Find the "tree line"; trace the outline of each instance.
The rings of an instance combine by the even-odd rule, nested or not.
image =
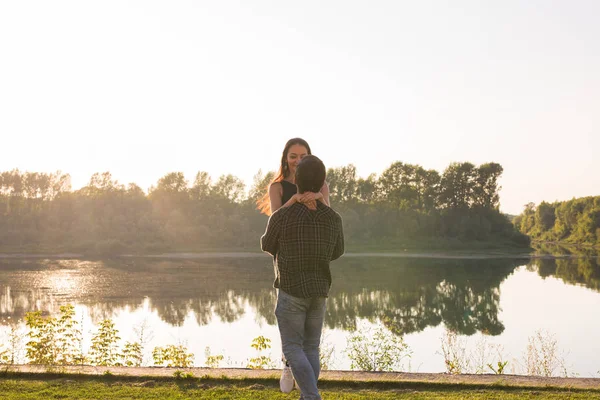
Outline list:
[[[512,221],[521,233],[528,235],[534,240],[552,242],[560,242],[593,246],[600,246],[600,196],[591,196],[589,197],[577,198],[567,201],[559,201],[552,203],[542,202],[537,206],[533,203],[528,203],[523,212]]]
[[[275,174],[258,172],[248,190],[242,180],[230,174],[221,176],[215,180],[206,172],[198,172],[190,183],[181,171],[168,173],[146,192],[134,183],[124,185],[115,180],[109,172],[94,173],[87,185],[72,191],[69,174],[26,172],[14,170],[0,173],[0,249],[7,251],[67,251],[106,254],[248,248],[258,247],[258,240],[265,228],[267,217],[257,211],[256,204]],[[357,177],[354,165],[328,169],[331,205],[342,215],[347,245],[366,246],[375,244],[392,248],[418,243],[424,246],[454,246],[475,242],[516,246],[528,246],[529,238],[517,231],[505,215],[499,212],[499,179],[503,170],[499,164],[488,163],[477,166],[467,162],[451,164],[441,173],[417,165],[395,162],[378,176],[373,174],[365,178]]]

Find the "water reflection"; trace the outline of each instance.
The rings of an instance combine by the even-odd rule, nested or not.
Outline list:
[[[587,338],[598,334],[598,327],[594,320],[584,320],[572,313],[572,309],[595,310],[600,300],[600,259],[573,255],[568,258],[539,258],[529,261],[500,259],[466,260],[415,259],[383,257],[345,257],[331,265],[334,283],[328,303],[326,323],[333,344],[342,351],[349,331],[366,320],[376,323],[382,322],[393,332],[404,334],[420,360],[414,359],[416,366],[423,361],[422,371],[443,372],[444,365],[439,352],[439,340],[446,326],[466,336],[479,332],[497,336],[512,357],[519,357],[527,346],[527,337],[542,328],[558,334],[565,349],[572,352],[582,374],[590,377],[597,369],[597,360],[589,355],[598,354],[598,346]],[[263,335],[274,340],[274,349],[278,348],[274,313],[275,293],[272,287],[273,270],[269,257],[190,260],[122,259],[96,261],[82,260],[0,260],[0,324],[23,318],[27,311],[36,310],[57,315],[60,304],[77,304],[82,325],[89,338],[94,326],[106,318],[113,318],[124,340],[137,340],[136,327],[146,323],[155,337],[150,346],[187,342],[196,356],[196,365],[203,365],[202,355],[206,346],[232,357],[237,366],[243,366],[246,358],[251,357],[249,343],[254,336]],[[349,368],[349,360],[340,355],[338,368]],[[4,340],[7,326],[0,325],[0,340]]]
[[[536,259],[528,264],[528,269],[536,271],[543,278],[551,276],[556,277],[568,284],[582,286],[592,289],[596,291],[600,291],[600,257],[569,257],[571,258],[549,259]]]
[[[27,311],[40,310],[46,313],[57,313],[60,305],[71,303],[87,306],[93,323],[109,318],[125,308],[133,310],[146,306],[171,326],[181,326],[189,315],[193,315],[200,326],[208,325],[217,319],[221,322],[231,323],[240,319],[252,308],[258,323],[275,324],[274,312],[275,292],[271,288],[273,271],[269,257],[191,260],[119,259],[96,261],[68,260],[0,260],[0,316],[22,318]],[[505,330],[500,317],[500,285],[523,261],[506,259],[486,260],[453,260],[362,257],[347,257],[332,265],[333,284],[325,322],[328,328],[354,330],[358,320],[382,321],[392,332],[409,334],[442,324],[462,334],[469,335],[479,332],[497,336]],[[553,275],[570,284],[578,284],[600,291],[600,271],[598,258],[567,258],[563,259],[536,259],[527,266],[543,277]]]
[[[246,302],[254,309],[259,317],[272,326],[275,322],[273,312],[275,293],[270,287],[272,279],[272,269],[268,258],[243,259],[187,260],[150,260],[146,259],[90,261],[63,260],[27,261],[2,261],[0,314],[20,318],[29,310],[41,310],[47,313],[56,313],[60,305],[70,302],[87,305],[95,323],[114,314],[116,310],[126,307],[133,309],[140,307],[146,298],[163,321],[178,327],[192,311],[199,325],[207,325],[215,318],[225,322],[232,322],[244,316]],[[486,329],[492,332],[500,330],[497,323],[489,323],[484,315],[491,311],[497,315],[498,285],[514,268],[515,263],[503,261],[503,266],[478,266],[474,261],[455,263],[401,259],[355,258],[337,263],[333,270],[334,282],[326,323],[331,328],[354,329],[357,318],[382,319],[395,331],[406,332],[418,331],[429,325],[437,325],[443,320],[465,333]]]

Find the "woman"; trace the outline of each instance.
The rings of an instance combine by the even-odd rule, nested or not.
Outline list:
[[[296,167],[302,158],[311,153],[310,147],[306,141],[300,138],[293,138],[288,141],[285,146],[282,154],[280,167],[278,173],[269,185],[267,193],[258,201],[258,209],[263,213],[270,215],[281,207],[288,207],[296,202],[304,203],[310,208],[316,208],[316,201],[320,201],[329,206],[329,189],[327,183],[325,183],[318,194],[310,193],[298,194],[295,182],[295,177]]]

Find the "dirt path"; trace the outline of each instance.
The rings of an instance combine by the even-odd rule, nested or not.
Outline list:
[[[337,381],[401,383],[464,384],[524,387],[545,387],[591,389],[600,390],[600,378],[574,378],[540,377],[513,375],[490,375],[486,374],[470,375],[451,375],[439,373],[411,373],[377,372],[335,371],[323,371],[320,380]],[[172,377],[175,371],[190,373],[197,377],[209,377],[217,379],[279,379],[281,370],[256,370],[237,368],[223,369],[144,367],[140,368],[130,367],[112,367],[72,366],[70,367],[61,367],[60,372],[88,375],[103,375],[108,371],[114,375],[133,377]],[[19,365],[11,367],[10,371],[26,373],[44,373],[49,372],[44,366]]]

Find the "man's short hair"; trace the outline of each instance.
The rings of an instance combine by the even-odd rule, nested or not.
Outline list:
[[[326,175],[326,169],[322,161],[317,157],[313,155],[306,155],[299,163],[296,169],[295,178],[299,193],[310,192],[318,193],[324,184]]]

